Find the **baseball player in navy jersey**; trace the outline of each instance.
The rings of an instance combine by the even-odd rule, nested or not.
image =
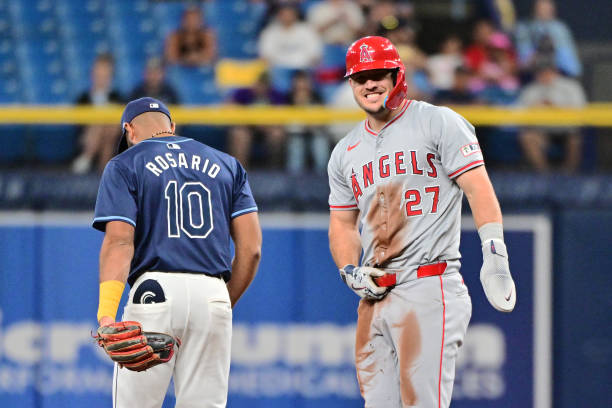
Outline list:
[[[140,373],[115,367],[113,383],[113,404],[114,408],[161,407],[170,381],[173,376],[177,407],[226,407],[230,358],[232,308],[251,282],[256,272],[260,256],[261,236],[256,207],[245,171],[236,159],[194,140],[174,135],[175,126],[164,103],[152,98],[140,98],[126,105],[121,121],[123,135],[118,154],[107,164],[100,183],[93,226],[105,233],[100,253],[100,302],[97,319],[102,327],[113,323],[126,280],[131,287],[122,320],[140,322],[144,331],[167,333],[178,339],[180,346],[170,361]],[[230,256],[230,239],[235,243],[235,257]]]
[[[330,218],[329,235],[331,253],[346,284],[360,297],[356,338],[356,368],[360,388],[366,407],[377,408],[412,407],[448,407],[451,399],[457,353],[463,341],[471,314],[471,300],[460,273],[460,257],[459,248],[462,193],[467,196],[482,243],[483,261],[480,277],[486,296],[494,308],[504,312],[512,312],[516,301],[515,286],[509,271],[508,256],[503,238],[502,214],[483,162],[483,157],[472,125],[450,109],[407,99],[404,67],[394,46],[383,37],[365,37],[352,44],[346,55],[347,75],[356,101],[368,117],[335,146],[328,165]]]

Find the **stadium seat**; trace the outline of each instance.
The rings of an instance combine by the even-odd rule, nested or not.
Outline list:
[[[276,66],[274,67],[270,67],[269,71],[269,75],[272,87],[279,92],[284,93],[288,93],[291,89],[293,76],[296,71],[295,69],[280,67]]]
[[[191,138],[206,144],[216,149],[224,151],[227,147],[226,140],[226,127],[196,125],[194,126],[181,126],[179,129],[179,134],[185,137]]]
[[[216,65],[215,74],[216,72],[216,82],[217,86],[224,89],[228,89],[252,86],[267,68],[265,61],[257,59],[251,60],[220,59]]]
[[[30,126],[26,135],[32,146],[33,159],[45,163],[60,163],[71,159],[75,154],[78,134],[76,126],[60,125],[55,126]]]
[[[4,147],[0,151],[0,165],[6,165],[25,160],[27,151],[27,142],[24,136],[24,126],[8,125],[0,125],[0,145]]]
[[[201,67],[187,67],[176,65],[168,68],[167,73],[167,78],[177,89],[181,101],[186,104],[213,104],[221,102],[223,98],[221,92],[217,87],[215,83],[214,68],[209,66]]]

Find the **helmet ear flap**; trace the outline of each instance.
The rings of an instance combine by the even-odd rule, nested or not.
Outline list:
[[[407,95],[407,85],[405,77],[405,71],[403,68],[399,68],[397,72],[397,76],[394,87],[389,93],[385,99],[383,103],[384,108],[392,110],[396,109],[400,106]]]

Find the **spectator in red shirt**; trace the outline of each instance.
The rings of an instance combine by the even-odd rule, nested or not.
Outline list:
[[[465,61],[468,68],[475,72],[479,70],[482,64],[487,58],[487,48],[490,42],[490,37],[494,34],[495,29],[491,22],[487,20],[482,20],[477,22],[473,31],[473,39],[471,44],[466,49],[464,53]]]

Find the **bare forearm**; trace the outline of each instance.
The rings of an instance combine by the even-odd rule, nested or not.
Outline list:
[[[102,245],[100,253],[100,282],[115,280],[125,283],[130,270],[130,266],[134,251],[133,243],[127,242],[110,240],[105,238]]]
[[[346,229],[335,226],[333,222],[330,225],[329,235],[330,249],[332,256],[338,268],[341,268],[348,264],[358,265],[361,252],[361,245],[359,233],[357,228]]]
[[[259,251],[255,250],[248,253],[237,253],[232,262],[232,276],[230,281],[228,282],[227,287],[232,306],[233,307],[254,279],[260,260],[261,255]]]
[[[457,181],[464,192],[468,200],[476,227],[479,228],[483,225],[489,223],[502,223],[502,215],[499,203],[485,168],[483,166],[469,171],[460,176]]]
[[[484,187],[479,189],[471,194],[466,194],[469,203],[476,227],[479,228],[483,225],[489,223],[502,223],[502,213],[499,204],[492,187],[488,188]]]

